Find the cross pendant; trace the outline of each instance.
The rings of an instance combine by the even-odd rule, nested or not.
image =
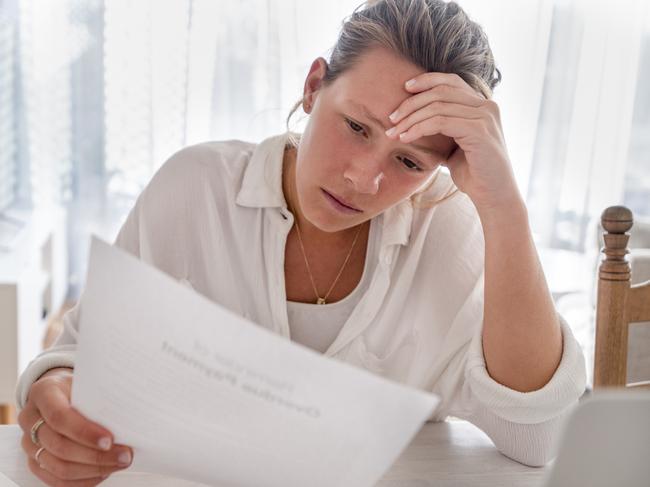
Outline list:
[[[318,297],[316,304],[323,305],[321,304],[326,304],[326,302],[324,298]]]

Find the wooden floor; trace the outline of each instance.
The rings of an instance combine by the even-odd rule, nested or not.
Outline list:
[[[60,334],[63,328],[63,322],[62,318],[65,313],[76,304],[74,301],[66,301],[57,313],[49,319],[44,337],[43,338],[43,349],[49,348]],[[15,405],[11,404],[9,405],[0,405],[0,424],[17,424],[17,418]]]

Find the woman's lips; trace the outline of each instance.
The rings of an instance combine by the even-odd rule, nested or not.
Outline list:
[[[362,213],[362,210],[356,208],[350,205],[339,197],[334,195],[322,188],[321,188],[326,198],[334,207],[340,211],[347,213]]]

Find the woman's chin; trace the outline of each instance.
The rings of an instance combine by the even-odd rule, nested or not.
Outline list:
[[[307,218],[311,224],[323,232],[332,233],[339,231],[345,228],[340,222],[335,221],[330,218],[318,218],[310,219],[312,218]]]
[[[305,213],[305,218],[314,226],[323,232],[332,233],[338,232],[355,226],[362,222],[354,220],[349,218],[339,217],[335,215],[329,214],[324,210],[309,214]]]

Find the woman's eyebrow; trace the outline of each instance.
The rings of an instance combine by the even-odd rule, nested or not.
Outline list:
[[[360,103],[356,102],[352,100],[346,100],[346,102],[353,105],[363,112],[365,116],[371,120],[374,124],[378,125],[384,129],[384,131],[388,130],[390,127],[383,124],[376,116],[372,114],[366,106]]]
[[[376,125],[380,127],[385,131],[389,129],[391,126],[386,126],[374,115],[370,112],[366,106],[353,100],[348,99],[344,101],[353,105],[363,112],[364,115],[372,122]],[[444,155],[437,151],[428,147],[413,143],[403,144],[412,147],[428,154],[437,157],[444,157]]]

